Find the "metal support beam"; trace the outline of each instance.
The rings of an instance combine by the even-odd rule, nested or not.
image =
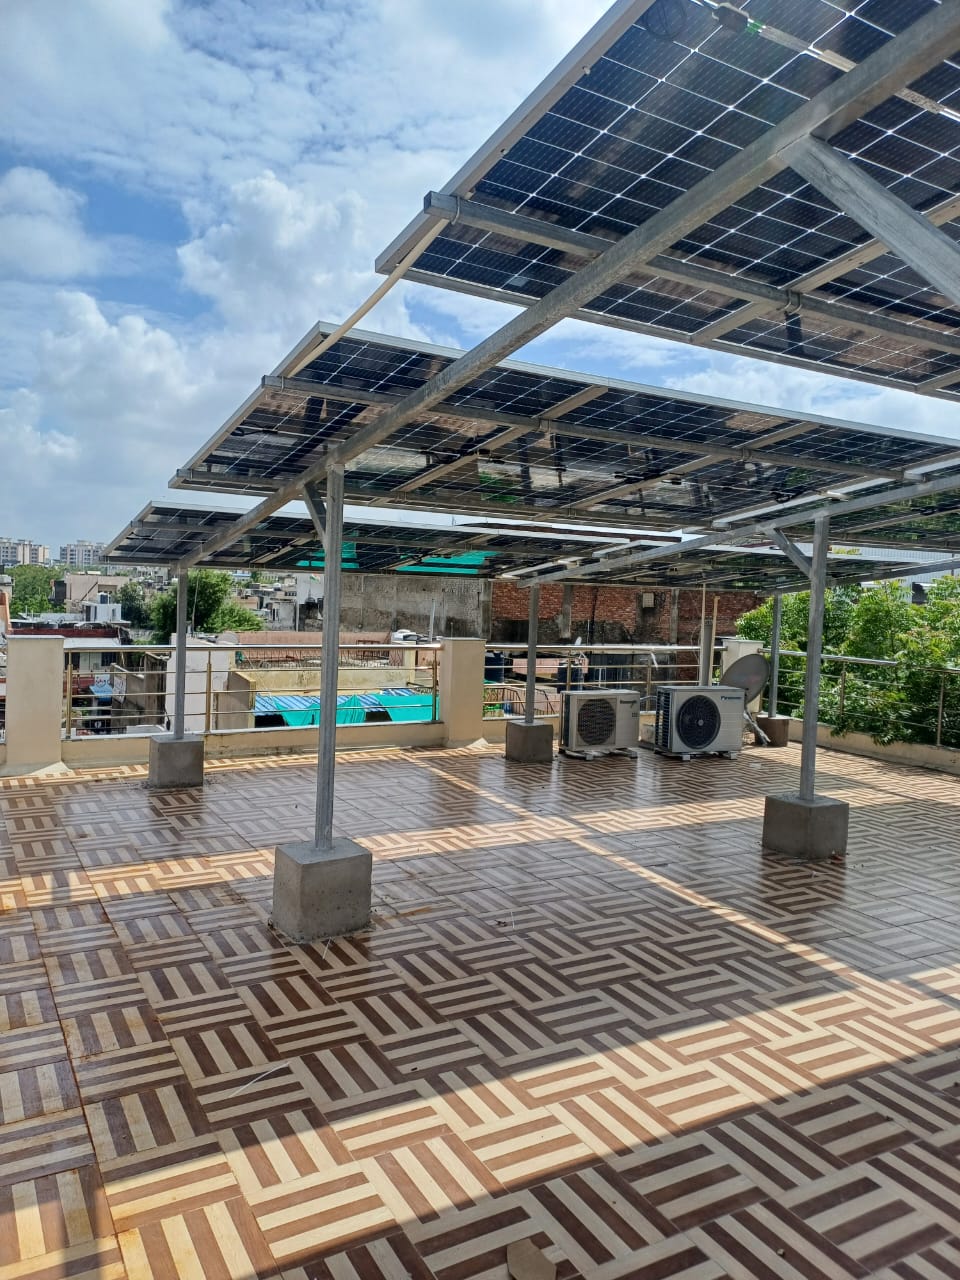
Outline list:
[[[344,479],[342,466],[332,466],[327,473],[325,506],[326,518],[323,625],[321,665],[321,701],[316,805],[315,846],[322,850],[330,850],[333,842],[333,827],[340,617]]]
[[[812,562],[780,529],[772,528],[768,531],[771,540],[794,565],[809,579],[812,572]]]
[[[658,253],[643,267],[643,274],[672,280],[698,290],[710,290],[721,296],[741,300],[746,304],[691,335],[697,345],[711,342],[756,317],[788,309],[806,287],[802,279],[787,289]],[[602,254],[614,241],[597,235],[568,229],[541,219],[487,206],[463,198],[430,191],[424,201],[425,211],[433,216],[574,255],[588,261]],[[811,296],[805,292],[800,300],[803,314],[823,321],[827,326],[846,325],[881,334],[886,334],[960,355],[960,340],[946,330],[920,324],[911,324],[867,309]],[[885,246],[872,244],[872,256],[856,250],[863,261],[885,252]],[[951,217],[956,215],[960,202],[952,198],[948,205]],[[835,272],[840,275],[853,267],[844,265]],[[946,212],[940,218],[948,220]]]
[[[527,654],[524,722],[530,726],[535,722],[537,652],[538,640],[540,589],[539,584],[534,584],[529,588]]]
[[[825,603],[827,554],[829,542],[829,518],[824,515],[815,520],[813,549],[803,713],[799,796],[803,800],[813,800],[815,792],[816,751]]]
[[[782,620],[783,597],[781,591],[776,591],[773,595],[771,639],[770,644],[770,665],[768,711],[768,716],[775,717],[778,713],[780,643]]]
[[[791,167],[842,211],[853,219],[912,268],[936,290],[960,307],[960,249],[944,232],[935,227],[923,216],[890,192],[850,159],[815,136],[791,143],[782,154]]]
[[[183,739],[185,732],[186,655],[186,640],[188,609],[188,589],[189,571],[181,566],[178,572],[176,605],[175,664],[173,735],[174,739]]]
[[[306,484],[303,489],[303,499],[307,508],[317,534],[322,544],[326,549],[326,508],[324,496],[316,484]]]

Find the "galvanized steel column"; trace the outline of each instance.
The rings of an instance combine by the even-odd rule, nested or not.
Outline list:
[[[772,627],[770,645],[770,665],[768,715],[772,717],[778,714],[780,643],[783,600],[781,592],[777,591],[773,594]]]
[[[529,587],[527,657],[524,722],[529,725],[535,722],[536,674],[540,588],[539,583]]]
[[[326,483],[324,556],[324,591],[319,741],[315,832],[315,846],[320,849],[330,849],[333,841],[333,825],[340,618],[343,525],[344,474],[342,466],[332,466],[327,470]]]
[[[829,529],[829,516],[820,516],[815,520],[810,585],[810,600],[803,713],[801,766],[799,795],[802,800],[813,800],[815,792],[815,779],[818,712],[821,671]]]
[[[174,712],[173,723],[173,738],[182,740],[185,735],[186,650],[189,569],[179,571],[177,582],[176,609],[175,657]]]

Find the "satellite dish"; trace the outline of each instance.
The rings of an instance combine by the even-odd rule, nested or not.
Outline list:
[[[745,693],[745,703],[749,704],[758,696],[768,681],[770,670],[769,661],[760,653],[743,655],[722,673],[721,683],[726,686],[743,689]]]

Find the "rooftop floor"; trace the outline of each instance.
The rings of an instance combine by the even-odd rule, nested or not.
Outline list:
[[[315,794],[309,760],[284,758],[210,767],[204,792],[148,793],[141,769],[0,784],[0,1278],[285,1280],[505,1277],[507,1243],[532,1238],[566,1279],[637,1277],[960,1277],[960,781],[823,752],[818,788],[853,805],[848,858],[816,868],[759,852],[763,795],[796,789],[800,754],[793,748],[683,764],[651,757],[516,767],[492,751],[363,752],[339,757],[338,826],[374,850],[375,919],[369,933],[305,948],[285,948],[267,927],[273,844],[310,832]]]

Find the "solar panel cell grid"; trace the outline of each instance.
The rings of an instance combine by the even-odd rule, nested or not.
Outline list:
[[[696,0],[679,0],[668,8],[656,4],[615,41],[600,41],[575,84],[531,111],[524,134],[503,153],[492,148],[461,195],[481,205],[616,240],[643,224],[935,6],[931,0],[837,4],[818,0],[746,0],[742,7],[754,25],[733,31]],[[916,387],[933,378],[937,395],[960,394],[950,383],[957,355],[938,352],[937,333],[952,334],[957,318],[951,303],[880,249],[864,273],[843,272],[847,256],[870,247],[869,234],[788,168],[765,180],[676,242],[670,254],[683,261],[782,288],[804,290],[807,276],[820,276],[811,293],[826,300],[837,297],[865,312],[928,326],[931,332],[890,344],[813,314],[789,321],[773,307],[757,329],[749,291],[742,302],[707,295],[695,284],[674,283],[668,291],[652,273],[639,273],[595,298],[581,313],[623,326],[711,343],[877,381]],[[831,143],[916,210],[935,210],[952,200],[960,182],[960,119],[943,112],[960,99],[960,64],[947,60],[843,128]],[[465,220],[446,227],[409,271],[407,277],[526,302],[541,298],[581,266],[583,259],[525,238],[476,229]],[[401,239],[381,265],[392,267],[412,241]],[[950,214],[937,217],[954,237],[960,233]],[[744,309],[743,324],[729,323],[739,309]],[[839,283],[828,283],[836,263]]]

